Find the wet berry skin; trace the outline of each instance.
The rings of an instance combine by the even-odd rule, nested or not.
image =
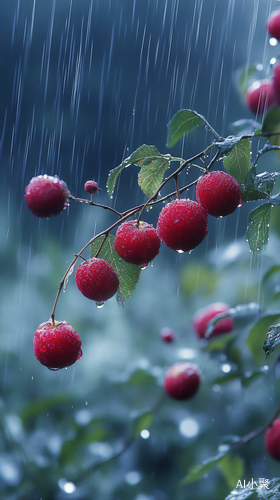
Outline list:
[[[55,321],[55,326],[52,326],[51,320],[50,320],[39,325],[34,335],[33,342],[33,347],[35,355],[41,364],[53,370],[65,368],[75,363],[82,356],[81,341],[79,335],[69,323],[65,321]]]
[[[279,9],[273,12],[272,12],[267,21],[267,29],[270,36],[280,41],[280,11]]]
[[[273,82],[272,80],[264,80],[260,81],[256,81],[248,88],[245,99],[247,107],[255,114],[261,114],[272,106],[276,103],[276,97]]]
[[[141,220],[137,226],[137,220],[133,220],[131,221],[127,221],[120,225],[116,233],[114,241],[114,248],[120,257],[127,262],[140,266],[142,265],[146,265],[154,259],[158,255],[161,243],[156,230],[152,225]]]
[[[67,204],[67,200],[70,194],[68,189],[66,183],[55,176],[51,176],[44,174],[46,175],[40,175],[31,179],[25,190],[25,200],[29,209],[31,210],[34,215],[43,218],[49,217],[60,214]]]
[[[84,190],[90,194],[95,194],[98,190],[99,188],[97,182],[93,180],[88,180],[90,181],[86,181],[84,185]]]
[[[213,171],[202,176],[197,183],[196,194],[197,201],[202,205],[208,214],[218,217],[226,216],[234,212],[241,203],[241,189],[237,181],[229,174],[222,171]]]
[[[274,420],[272,424],[267,430],[265,436],[265,447],[268,454],[275,459],[279,461],[280,459],[280,420],[279,418]]]
[[[171,366],[165,375],[163,385],[165,392],[172,398],[178,400],[186,400],[194,396],[199,389],[200,381],[200,373],[198,367],[194,364],[182,362]]]
[[[111,298],[119,289],[119,281],[118,276],[113,266],[103,259],[95,257],[81,263],[78,267],[76,272],[75,279],[78,288],[83,295],[89,299],[99,302],[103,302]]]
[[[208,231],[208,218],[205,209],[199,204],[194,201],[187,199],[177,199],[164,206],[159,215],[157,226],[157,231],[160,239],[170,248],[179,252],[191,251],[202,242]]]
[[[193,322],[193,327],[196,334],[199,338],[204,338],[206,333],[209,321],[213,319],[217,314],[221,314],[227,312],[230,308],[230,306],[224,303],[220,302],[215,303],[211,304],[204,308],[198,311],[194,317]],[[233,318],[229,317],[220,320],[214,327],[209,337],[210,338],[214,337],[218,335],[230,332],[234,329],[234,323]]]

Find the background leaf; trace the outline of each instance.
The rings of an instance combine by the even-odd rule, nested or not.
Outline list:
[[[269,314],[264,316],[257,321],[250,330],[247,338],[246,343],[248,347],[253,355],[258,366],[262,365],[264,360],[264,356],[263,352],[261,348],[265,340],[266,335],[270,326],[274,323],[280,320],[280,314],[274,314]]]
[[[239,479],[243,477],[244,471],[244,465],[243,461],[240,457],[231,454],[227,454],[221,459],[219,463],[219,467],[228,484],[230,488],[235,488]]]
[[[244,182],[250,169],[251,163],[251,141],[248,139],[243,139],[234,146],[227,156],[225,156],[223,160],[224,166],[228,173],[234,177],[238,182]]]
[[[130,297],[134,290],[138,281],[141,271],[139,266],[125,262],[115,251],[113,247],[114,239],[114,235],[108,235],[105,241],[99,254],[99,257],[102,258],[112,265],[116,271],[118,275],[120,284],[118,293],[121,301],[123,302]],[[96,239],[92,245],[90,250],[91,256],[95,255],[100,247],[101,244],[105,237],[101,237]]]
[[[205,473],[209,471],[217,465],[222,459],[227,452],[228,451],[224,451],[219,453],[215,456],[203,461],[201,464],[196,465],[191,468],[188,474],[184,477],[182,481],[182,485],[186,485],[191,483],[201,478]]]
[[[269,203],[265,203],[249,213],[248,220],[248,225],[246,234],[249,244],[251,251],[254,252],[261,251],[268,241],[269,237],[269,229],[271,210],[271,206]]]
[[[255,64],[251,64],[251,65],[240,68],[236,73],[236,84],[238,91],[243,99],[245,99],[248,87],[250,86],[252,79],[257,71],[257,65]]]
[[[190,132],[200,125],[206,125],[218,138],[219,136],[209,124],[205,118],[201,115],[194,111],[187,109],[183,109],[176,113],[172,118],[168,125],[168,130],[167,147],[173,147],[179,140],[182,136]]]

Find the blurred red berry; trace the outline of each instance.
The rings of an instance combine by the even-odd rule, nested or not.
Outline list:
[[[51,369],[61,369],[69,366],[75,363],[82,356],[81,343],[79,335],[69,323],[65,321],[64,322],[56,321],[54,327],[50,319],[49,321],[40,324],[35,333],[33,340],[33,347],[36,358],[45,366]]]
[[[193,322],[193,327],[195,332],[199,338],[204,338],[208,327],[208,323],[218,315],[227,312],[230,308],[230,306],[224,303],[220,302],[215,303],[211,304],[204,308],[198,311],[194,317]],[[209,337],[213,337],[221,334],[231,332],[234,328],[234,323],[232,317],[222,319],[217,322],[212,331]]]
[[[189,363],[184,362],[178,363],[170,367],[165,376],[163,386],[164,389],[167,394],[174,399],[179,400],[186,400],[194,396],[198,390],[200,383],[200,373],[197,365]]]
[[[280,459],[280,420],[279,418],[274,420],[272,424],[267,430],[265,436],[265,444],[266,450],[269,455],[275,459],[279,461]]]
[[[280,63],[276,63],[273,67],[273,85],[275,96],[276,101],[277,105],[280,105]]]
[[[272,12],[267,21],[267,24],[266,24],[268,32],[270,35],[272,37],[280,41],[280,10],[275,10],[277,11]]]
[[[273,81],[268,79],[266,80],[256,81],[248,88],[245,99],[247,107],[255,114],[262,114],[276,103],[276,96]]]
[[[171,328],[165,327],[160,331],[160,336],[163,342],[169,343],[173,342],[175,338],[175,334],[173,330]]]

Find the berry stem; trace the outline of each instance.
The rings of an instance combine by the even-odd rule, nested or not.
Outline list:
[[[178,176],[177,174],[173,176],[176,188],[177,196],[179,200],[180,198],[180,192],[178,184]]]

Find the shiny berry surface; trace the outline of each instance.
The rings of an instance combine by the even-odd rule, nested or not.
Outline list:
[[[279,9],[272,12],[267,21],[267,29],[270,36],[280,41],[280,11]]]
[[[199,389],[200,381],[200,373],[197,365],[189,363],[181,362],[183,363],[178,363],[170,367],[165,376],[164,380],[163,387],[166,393],[172,398],[178,400],[186,400],[194,396]]]
[[[194,201],[186,199],[177,199],[164,206],[159,215],[157,226],[157,231],[160,238],[169,248],[181,252],[191,251],[202,242],[208,231],[208,218],[205,209],[199,204]]]
[[[53,370],[65,368],[75,363],[82,356],[81,343],[79,335],[69,323],[65,321],[61,322],[55,320],[55,326],[52,326],[50,319],[49,321],[41,324],[35,332],[33,340],[33,347],[35,355],[41,364]]]
[[[196,197],[198,201],[210,215],[218,217],[226,216],[234,212],[241,203],[241,189],[234,177],[222,171],[214,171],[202,176],[197,183],[196,192]]]
[[[67,204],[67,199],[70,194],[66,185],[65,182],[56,177],[45,175],[41,175],[32,178],[25,189],[25,200],[29,209],[31,210],[33,214],[39,217],[45,218],[57,215],[62,212],[62,211]]]
[[[263,81],[257,81],[252,84],[248,89],[246,95],[246,99],[245,97],[247,107],[255,114],[261,114],[272,106],[276,103],[276,97],[273,82],[272,80],[265,80]]]
[[[204,308],[198,311],[193,320],[193,327],[195,332],[199,338],[204,338],[208,327],[208,323],[218,315],[227,312],[230,308],[230,306],[224,303],[220,302],[215,303],[211,304]],[[234,328],[234,322],[232,318],[228,317],[220,320],[214,327],[213,330],[209,336],[211,338],[218,335],[225,333],[231,332]]]
[[[78,288],[83,295],[89,299],[99,302],[104,302],[113,296],[119,288],[119,281],[118,276],[113,266],[103,259],[99,258],[92,258],[81,263],[78,267],[76,272],[75,279]]]
[[[120,225],[116,233],[114,241],[114,248],[120,257],[127,262],[140,266],[142,265],[146,265],[154,259],[158,255],[161,243],[156,230],[152,225],[140,220],[138,225],[136,219],[131,221],[127,221]]]
[[[272,424],[267,430],[265,436],[265,447],[268,454],[275,459],[279,461],[280,459],[280,420],[279,418],[274,420]]]
[[[85,182],[84,186],[84,190],[89,193],[92,194],[96,193],[97,192],[99,188],[97,182],[93,180],[88,180],[90,181]]]

